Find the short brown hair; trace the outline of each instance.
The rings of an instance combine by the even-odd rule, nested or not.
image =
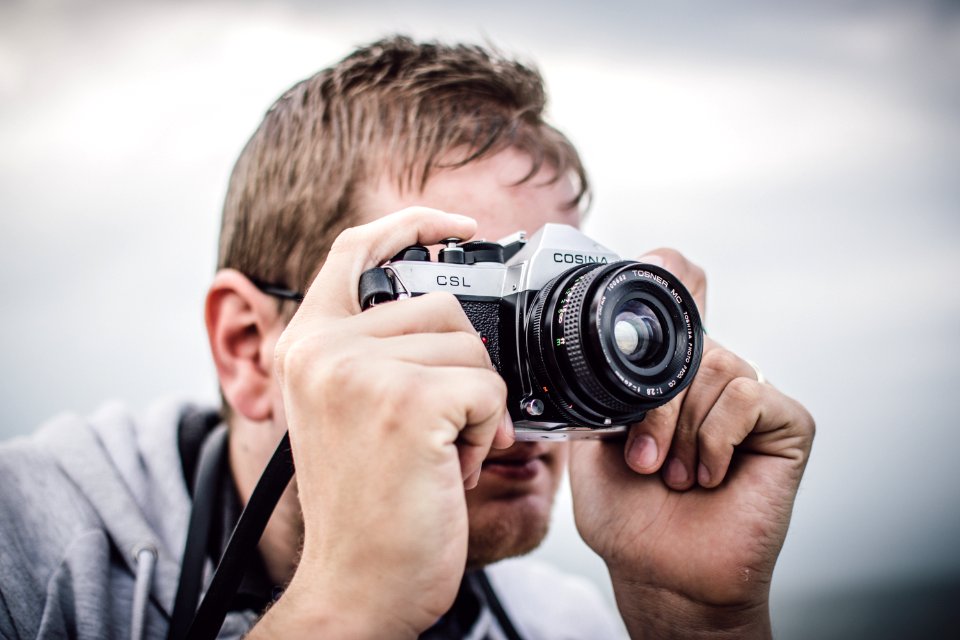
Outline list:
[[[528,153],[532,159],[528,180],[545,164],[555,172],[556,178],[573,173],[579,178],[580,189],[573,204],[578,204],[587,192],[587,177],[576,150],[561,133],[543,121],[546,97],[541,76],[534,68],[478,46],[419,43],[397,35],[358,50],[334,66],[298,83],[276,101],[242,152],[234,168],[224,204],[218,263],[218,268],[235,268],[252,277],[302,290],[310,283],[335,237],[352,222],[358,189],[384,176],[395,179],[400,189],[422,189],[434,171],[464,165],[512,146]]]

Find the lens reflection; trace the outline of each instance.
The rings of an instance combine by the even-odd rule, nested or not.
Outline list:
[[[642,368],[654,365],[659,360],[664,342],[664,332],[659,316],[646,304],[634,298],[623,302],[618,306],[614,319],[614,337],[618,350],[634,365]]]

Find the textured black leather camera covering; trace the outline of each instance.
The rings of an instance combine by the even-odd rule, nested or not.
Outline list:
[[[499,313],[500,301],[482,301],[460,300],[465,313],[475,328],[486,341],[486,347],[492,362],[498,372],[502,372],[500,358],[500,345],[499,334],[500,330]]]

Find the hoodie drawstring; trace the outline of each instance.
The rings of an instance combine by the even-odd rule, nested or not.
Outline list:
[[[133,553],[136,564],[136,572],[131,621],[131,640],[142,640],[144,636],[147,609],[149,601],[149,597],[158,556],[156,547],[149,543],[142,543],[135,549]]]

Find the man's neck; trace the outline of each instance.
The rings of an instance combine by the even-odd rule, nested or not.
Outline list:
[[[282,495],[266,527],[259,543],[259,549],[269,578],[275,585],[286,585],[292,577],[298,562],[303,535],[303,522],[297,495],[295,476]],[[234,416],[230,422],[229,459],[231,473],[241,505],[246,505],[269,459],[283,435],[270,423],[253,423]]]

